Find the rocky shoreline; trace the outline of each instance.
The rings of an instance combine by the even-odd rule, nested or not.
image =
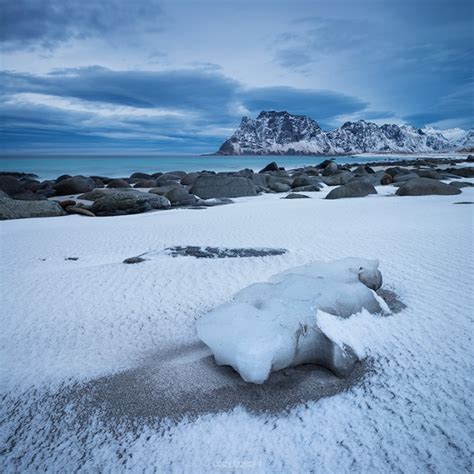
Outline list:
[[[474,186],[469,182],[461,179],[474,177],[474,167],[465,164],[474,162],[474,156],[470,155],[465,158],[421,158],[401,160],[389,160],[339,165],[332,160],[327,160],[317,165],[289,170],[279,167],[276,162],[270,163],[257,173],[249,168],[234,172],[220,172],[208,171],[194,172],[176,171],[164,173],[133,173],[130,177],[116,178],[97,176],[75,176],[63,175],[54,180],[39,181],[34,174],[7,172],[0,173],[0,220],[35,217],[49,217],[76,214],[90,217],[123,215],[175,208],[205,209],[212,206],[232,203],[231,198],[254,196],[265,193],[286,193],[289,199],[309,197],[301,193],[317,192],[326,187],[333,187],[325,199],[360,197],[378,193],[375,187],[391,185],[398,188],[397,196],[416,195],[449,195],[460,194],[463,187]]]

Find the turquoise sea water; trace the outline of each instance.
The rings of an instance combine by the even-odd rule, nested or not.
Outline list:
[[[83,156],[73,155],[51,156],[24,156],[0,156],[0,171],[17,171],[37,174],[41,179],[53,179],[63,174],[78,175],[93,175],[111,177],[126,177],[135,172],[144,172],[148,173],[165,172],[176,170],[193,171],[209,170],[220,171],[235,171],[245,168],[249,168],[258,171],[271,161],[276,161],[279,165],[288,169],[317,164],[329,157],[299,156],[226,156],[170,155],[144,156],[137,155],[121,156]],[[396,159],[396,157],[375,155],[376,156],[340,156],[335,159],[337,163],[361,163],[379,160]]]

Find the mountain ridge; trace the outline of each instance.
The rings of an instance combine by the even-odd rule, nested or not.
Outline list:
[[[380,126],[374,123],[363,120],[345,123],[340,127],[328,132],[323,130],[315,120],[306,116],[292,114],[286,111],[261,111],[256,119],[243,117],[239,126],[232,136],[224,142],[215,155],[342,155],[371,152],[376,153],[398,153],[445,152],[474,146],[474,130],[470,130],[463,136],[451,140],[443,136],[441,132],[434,129],[418,129],[409,125],[384,124]]]

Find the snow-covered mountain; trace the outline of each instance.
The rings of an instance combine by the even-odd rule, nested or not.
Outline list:
[[[474,134],[472,129],[463,136],[456,134],[456,139],[450,140],[440,132],[434,129],[421,130],[407,125],[386,124],[381,126],[362,120],[355,122],[349,122],[330,132],[324,132],[315,121],[305,116],[291,114],[287,112],[262,111],[255,120],[244,116],[239,127],[230,138],[223,143],[217,153],[223,155],[270,155],[287,154],[332,155],[371,152],[402,153],[434,152],[447,151],[472,146]]]

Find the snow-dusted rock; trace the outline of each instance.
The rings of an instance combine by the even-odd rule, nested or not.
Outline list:
[[[203,316],[197,323],[198,336],[212,349],[217,365],[231,365],[247,382],[263,383],[273,371],[305,363],[314,363],[326,367],[339,376],[348,376],[358,359],[354,351],[347,345],[332,341],[318,326],[318,312],[328,313],[334,317],[347,318],[363,309],[373,313],[382,311],[379,300],[374,291],[380,287],[382,280],[378,267],[378,261],[352,258],[330,262],[316,262],[301,266],[273,276],[268,283],[257,283],[238,292],[231,301],[220,306]]]
[[[254,183],[249,178],[238,176],[212,175],[201,175],[195,180],[190,190],[191,193],[203,199],[226,197],[230,198],[234,197],[251,196],[255,196],[257,193],[257,189]]]
[[[439,130],[429,129],[418,129],[408,125],[385,124],[381,126],[362,120],[355,122],[347,122],[340,127],[330,132],[323,131],[317,123],[310,118],[286,112],[262,111],[255,120],[244,116],[239,127],[230,138],[223,143],[216,154],[229,155],[277,155],[281,154],[326,155],[351,154],[367,152],[410,153],[447,151],[472,146],[474,138],[472,130],[463,134],[450,134],[448,139]]]
[[[372,184],[358,180],[349,183],[338,187],[330,191],[326,197],[326,199],[338,199],[343,198],[364,197],[370,194],[377,194],[376,190]]]
[[[40,217],[52,217],[65,215],[65,212],[61,206],[56,202],[45,200],[41,200],[37,201],[12,199],[7,194],[0,190],[0,220]]]
[[[460,194],[461,190],[455,187],[433,179],[425,178],[414,178],[406,181],[399,188],[396,193],[399,196],[412,196],[435,195],[453,195]]]

